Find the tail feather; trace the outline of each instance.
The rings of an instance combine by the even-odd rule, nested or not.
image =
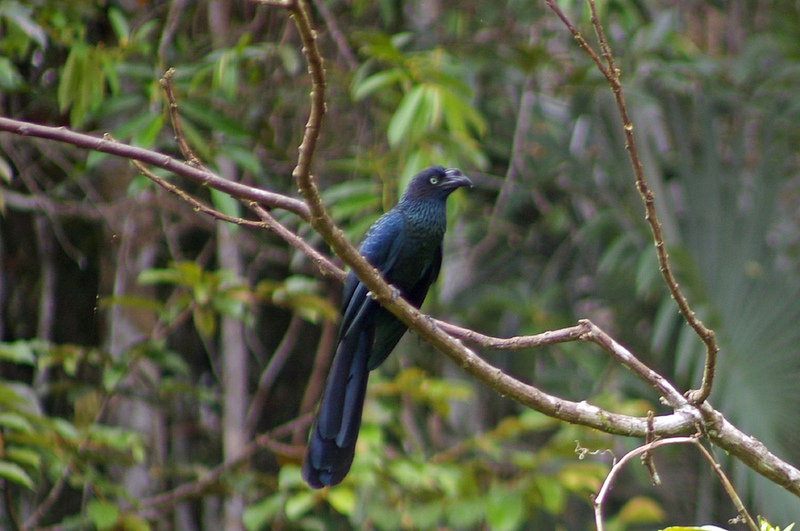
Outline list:
[[[348,472],[352,463],[360,425],[369,372],[368,363],[374,339],[374,326],[366,326],[358,333],[353,333],[342,339],[336,354],[319,409],[317,419],[311,433],[302,468],[302,477],[313,489],[336,485],[342,481]]]

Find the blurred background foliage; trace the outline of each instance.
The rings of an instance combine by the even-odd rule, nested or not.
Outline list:
[[[60,145],[3,134],[0,140],[0,471],[5,492],[0,527],[26,521],[39,509],[38,524],[63,529],[587,529],[592,523],[590,500],[615,457],[639,443],[548,420],[478,386],[417,338],[409,335],[371,383],[356,460],[344,484],[314,493],[300,481],[298,463],[308,423],[331,353],[340,287],[275,235],[214,223],[161,191],[121,160]],[[458,166],[475,180],[476,190],[454,197],[443,275],[425,309],[435,316],[495,335],[531,334],[589,317],[684,390],[698,385],[704,351],[663,287],[627,157],[613,98],[602,78],[543,2],[351,1],[315,0],[311,6],[328,72],[328,110],[314,167],[331,213],[354,242],[395,199],[409,177],[430,163]],[[647,177],[653,188],[676,275],[699,316],[716,331],[722,348],[712,404],[782,457],[800,465],[799,244],[800,9],[794,1],[601,1],[597,5],[619,65]],[[5,116],[77,129],[177,155],[159,78],[173,66],[184,134],[203,162],[228,178],[287,194],[296,193],[290,176],[308,109],[309,83],[294,26],[283,11],[230,0],[196,2],[4,0],[0,5],[0,105]],[[633,466],[617,483],[608,509],[609,529],[650,529],[671,524],[725,523],[736,513],[704,462],[691,450],[672,448],[655,456],[664,484],[653,488],[645,471]],[[636,415],[662,410],[653,392],[587,344],[571,344],[528,352],[481,352],[494,364],[557,395]],[[798,518],[800,501],[721,455],[749,507],[783,527]],[[233,466],[215,470],[257,435],[280,427],[282,436]],[[231,215],[248,215],[237,203],[189,182],[175,183]],[[585,3],[559,2],[586,36],[592,35]],[[292,215],[276,211],[279,220],[324,251],[321,239]],[[243,337],[245,356],[233,366],[231,337]],[[185,495],[163,496],[192,481],[199,486]],[[232,410],[245,419],[237,428],[225,423]],[[225,383],[232,372],[242,377],[243,389]],[[225,335],[232,322],[242,333]]]

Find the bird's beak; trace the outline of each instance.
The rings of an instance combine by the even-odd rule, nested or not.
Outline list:
[[[453,190],[460,187],[464,187],[473,188],[473,182],[456,168],[450,168],[445,171],[446,178],[445,187]]]

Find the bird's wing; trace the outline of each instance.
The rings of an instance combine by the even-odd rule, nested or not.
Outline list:
[[[381,272],[384,277],[391,278],[391,271],[398,258],[402,244],[403,222],[402,214],[395,211],[390,211],[379,219],[368,232],[360,247],[360,251],[367,261]],[[353,272],[350,272],[345,282],[342,303],[342,321],[339,334],[339,342],[345,337],[357,319],[367,308],[367,301],[371,300],[367,295],[369,290],[360,281]]]
[[[376,318],[376,331],[374,347],[369,360],[369,370],[374,370],[386,359],[407,330],[407,326],[382,307],[380,313]],[[431,285],[439,275],[442,261],[442,246],[438,245],[432,261],[424,271],[420,279],[405,296],[409,303],[419,309],[424,300]]]

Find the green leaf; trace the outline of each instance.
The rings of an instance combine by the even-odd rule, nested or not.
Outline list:
[[[0,343],[0,360],[23,365],[36,365],[36,359],[32,345],[30,341],[21,340],[10,343]]]
[[[305,484],[302,478],[300,467],[293,465],[286,465],[280,468],[278,476],[278,483],[281,491],[286,491],[291,489],[301,487]]]
[[[0,89],[7,91],[13,91],[21,88],[24,84],[23,79],[15,65],[6,57],[0,57]]]
[[[245,528],[249,531],[258,531],[262,529],[267,529],[268,524],[272,522],[280,513],[283,506],[284,500],[282,494],[276,494],[266,498],[255,504],[250,505],[244,509],[242,518]]]
[[[475,497],[458,499],[450,503],[447,508],[447,518],[449,523],[454,527],[459,529],[478,528],[478,525],[485,516],[485,503],[481,498]]]
[[[34,483],[30,477],[20,465],[3,460],[0,460],[0,477],[12,482],[26,487],[32,490],[34,489]]]
[[[0,3],[0,18],[4,19],[8,24],[21,32],[37,44],[41,48],[45,48],[47,44],[47,33],[31,16],[34,12],[33,8],[21,5],[18,1],[7,1]]]
[[[486,514],[486,520],[493,531],[512,531],[520,528],[525,518],[526,513],[524,500],[521,492],[517,490],[508,490],[507,486],[495,483],[491,488],[485,500]]]
[[[239,168],[256,176],[261,175],[264,170],[260,158],[252,149],[226,143],[220,146],[219,153],[233,160]]]
[[[132,295],[119,295],[117,296],[111,296],[100,299],[99,304],[99,308],[107,308],[115,306],[119,306],[136,310],[142,310],[156,312],[164,310],[164,303],[154,298]]]
[[[541,476],[534,476],[534,482],[539,491],[541,501],[544,509],[551,514],[556,515],[561,514],[567,502],[567,494],[566,490],[560,482],[550,476],[543,475]]]
[[[9,446],[5,449],[7,460],[12,461],[35,470],[40,470],[42,459],[40,454],[29,448],[13,446]]]
[[[356,501],[355,492],[349,487],[340,485],[328,491],[327,500],[334,509],[340,513],[347,516],[352,515],[356,505]]]
[[[404,139],[410,140],[415,135],[411,134],[420,132],[414,131],[415,127],[419,125],[421,115],[424,119],[425,85],[419,85],[414,87],[404,96],[389,123],[387,132],[387,136],[390,146],[394,147]]]
[[[627,501],[617,515],[617,519],[621,522],[627,524],[634,524],[638,525],[659,522],[663,521],[667,516],[659,504],[650,498],[640,496],[636,496]]]
[[[247,138],[248,134],[242,125],[241,121],[230,118],[210,107],[207,103],[203,103],[187,100],[182,100],[179,106],[180,114],[185,115],[190,118],[195,122],[208,128],[216,133],[221,133],[236,138]]]
[[[357,101],[362,99],[372,94],[377,91],[404,80],[408,79],[406,72],[398,68],[377,73],[366,78],[354,85],[352,89],[352,98]]]
[[[163,113],[158,113],[154,112],[150,114],[150,120],[143,121],[140,125],[140,128],[136,130],[132,137],[132,143],[147,148],[152,147],[163,128],[165,121],[165,117]]]
[[[149,531],[152,529],[148,521],[134,514],[124,514],[121,519],[121,522],[118,527],[120,531]]]
[[[88,517],[100,531],[112,528],[117,523],[119,516],[119,510],[116,505],[94,499],[89,501],[86,508],[86,512]]]
[[[108,19],[114,33],[119,41],[121,46],[127,46],[130,39],[131,32],[130,27],[123,13],[119,8],[111,7],[108,11]]]
[[[637,263],[636,282],[636,287],[637,295],[644,298],[649,293],[656,289],[660,284],[661,277],[659,273],[659,267],[656,253],[650,249],[646,249],[645,252],[641,252]]]
[[[0,380],[0,405],[7,407],[18,407],[26,402],[24,398],[15,389],[20,385],[15,382],[8,383]]]
[[[14,172],[12,167],[8,161],[5,157],[0,157],[0,180],[10,184],[14,176]]]
[[[309,491],[303,491],[292,496],[286,501],[285,508],[285,513],[288,520],[295,521],[304,515],[316,504],[318,496],[317,493]]]
[[[121,125],[113,130],[113,135],[117,140],[131,139],[136,138],[137,140],[141,138],[141,131],[145,129],[152,130],[153,124],[158,122],[158,119],[161,114],[146,107],[142,112],[130,117]]]
[[[120,364],[115,364],[108,367],[103,371],[102,380],[103,388],[107,391],[114,391],[121,380],[127,373],[127,366]]]
[[[447,127],[451,132],[465,136],[472,136],[473,132],[479,136],[483,136],[488,128],[484,118],[465,98],[453,91],[444,89],[446,90],[441,90],[441,98],[442,110]]]
[[[137,280],[140,284],[147,285],[164,283],[167,284],[181,284],[186,285],[184,275],[179,271],[173,268],[166,268],[162,269],[156,268],[151,268],[145,270],[140,273]]]
[[[19,431],[28,434],[33,433],[34,429],[33,426],[28,419],[21,415],[11,412],[0,413],[0,427]]]
[[[442,500],[434,499],[425,503],[413,504],[407,510],[414,528],[419,529],[434,529],[439,521],[444,515],[444,507]]]
[[[79,439],[79,432],[72,423],[60,418],[52,418],[52,424],[53,428],[59,436],[71,442],[76,443]]]

